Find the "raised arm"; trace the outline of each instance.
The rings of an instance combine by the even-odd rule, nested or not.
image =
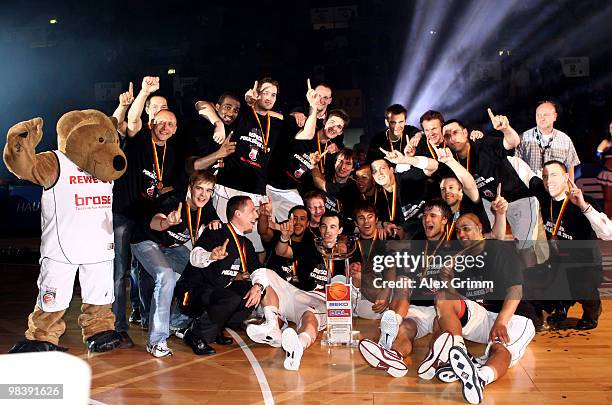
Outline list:
[[[509,121],[507,117],[502,115],[494,115],[491,109],[489,107],[487,111],[495,129],[502,132],[504,136],[503,141],[504,148],[507,150],[511,150],[517,147],[520,143],[520,138],[517,132],[510,126]]]
[[[309,115],[304,125],[296,135],[294,139],[303,140],[310,140],[314,138],[316,131],[317,115],[317,111],[316,106],[319,96],[314,89],[313,90],[310,83],[310,79],[307,79],[307,85],[308,89],[306,94],[306,98],[309,104],[310,108]]]
[[[147,99],[150,94],[158,90],[160,86],[159,83],[159,77],[153,77],[147,76],[143,78],[141,89],[139,93],[134,100],[127,114],[127,135],[131,137],[140,131],[142,127],[142,123],[141,116]]]

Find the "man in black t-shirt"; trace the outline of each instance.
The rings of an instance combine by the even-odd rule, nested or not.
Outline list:
[[[406,109],[401,104],[393,104],[385,109],[385,122],[387,129],[377,134],[371,139],[367,155],[367,161],[371,162],[375,160],[384,158],[385,156],[380,150],[380,148],[391,151],[397,150],[403,153],[408,143],[417,144],[421,136],[418,129],[406,123],[407,115]]]
[[[230,134],[233,130],[235,121],[239,113],[241,107],[239,99],[228,93],[223,93],[216,104],[205,101],[197,101],[196,110],[204,119],[197,119],[188,133],[190,137],[183,142],[186,148],[185,155],[185,168],[188,174],[196,170],[203,170],[213,166],[220,167],[223,159],[235,151],[237,142],[231,140],[226,134]],[[208,112],[215,111],[218,118],[217,120]]]
[[[115,300],[113,304],[113,311],[116,317],[116,330],[123,335],[123,347],[131,347],[133,343],[127,334],[128,326],[126,316],[126,282],[125,277],[129,264],[129,245],[136,220],[140,213],[148,211],[155,200],[161,195],[173,189],[175,177],[176,152],[174,143],[169,141],[177,130],[177,123],[175,115],[167,109],[162,109],[157,112],[153,120],[151,130],[142,130],[133,136],[129,136],[129,128],[123,149],[127,158],[128,168],[125,174],[114,183],[113,216],[114,239],[115,247],[114,272],[115,288]],[[145,79],[143,83],[143,89],[137,98],[146,97],[140,95],[156,90],[155,86],[148,85]],[[134,282],[132,288],[134,294],[138,290]]]
[[[222,332],[226,325],[234,328],[245,320],[259,302],[263,289],[262,285],[252,284],[248,275],[261,266],[252,244],[246,235],[253,232],[258,217],[257,210],[252,200],[246,196],[234,196],[228,201],[226,214],[230,221],[217,230],[208,230],[201,235],[190,256],[190,262],[177,284],[175,291],[182,312],[195,318],[192,326],[185,332],[184,340],[197,355],[212,354],[216,351],[207,344],[213,341],[222,345],[228,345],[233,343],[232,339],[224,336]]]
[[[266,198],[265,194],[267,181],[267,174],[270,156],[282,134],[283,125],[283,116],[273,111],[279,87],[277,82],[270,78],[265,78],[255,82],[254,86],[246,92],[245,97],[247,107],[241,109],[234,123],[234,130],[230,138],[232,142],[236,142],[235,152],[224,158],[223,168],[218,171],[213,203],[219,216],[224,221],[228,221],[225,216],[227,203],[231,197],[241,195],[248,195],[257,208]],[[255,231],[247,235],[257,252],[263,257],[264,250],[259,236]],[[221,120],[215,110],[209,109],[204,116],[212,123],[216,123]]]
[[[166,343],[170,321],[170,306],[173,296],[176,278],[175,273],[181,274],[189,261],[190,252],[206,224],[215,221],[220,225],[216,213],[209,202],[214,188],[215,178],[211,172],[196,172],[191,176],[188,196],[180,195],[173,191],[156,200],[153,210],[140,216],[131,243],[132,252],[146,271],[154,280],[155,285],[150,299],[149,328],[147,351],[156,357],[165,357],[173,353]]]
[[[490,204],[496,197],[498,184],[502,184],[501,194],[506,198],[509,204],[507,216],[508,221],[512,227],[513,236],[520,241],[532,241],[537,239],[538,210],[535,198],[530,198],[528,174],[521,168],[525,163],[514,157],[508,157],[509,152],[518,144],[518,135],[509,124],[506,116],[495,116],[489,111],[494,128],[504,133],[503,138],[490,135],[472,142],[468,137],[468,132],[465,126],[459,120],[451,120],[446,123],[443,130],[447,146],[456,154],[456,158],[459,162],[473,177],[479,190],[490,223],[494,223],[493,214],[489,214]],[[522,243],[521,250],[531,245]]]
[[[482,403],[485,386],[503,376],[509,368],[518,362],[535,334],[535,328],[531,319],[514,314],[522,297],[522,279],[523,265],[514,246],[500,242],[484,240],[481,223],[474,214],[464,214],[457,221],[457,236],[464,248],[453,257],[454,264],[443,270],[444,280],[448,283],[436,299],[437,322],[441,333],[432,339],[429,354],[416,371],[421,378],[430,379],[436,374],[444,383],[459,380],[462,385],[464,398],[471,404]],[[475,360],[468,353],[464,339],[487,345],[484,356]],[[466,257],[474,258],[468,261]]]
[[[571,181],[566,166],[561,162],[554,160],[543,164],[543,180],[533,177],[531,184],[540,203],[545,232],[549,240],[570,241],[581,241],[601,239],[606,240],[612,239],[612,223],[604,213],[600,212],[596,203],[591,197],[584,197],[581,190]],[[554,246],[556,255],[555,265],[564,267],[572,295],[576,301],[582,304],[583,316],[576,326],[580,331],[596,328],[601,311],[601,302],[598,288],[602,279],[601,253],[596,243],[590,247],[573,249],[571,244],[564,242]],[[549,319],[552,323],[566,319],[568,309],[574,302],[564,302]]]

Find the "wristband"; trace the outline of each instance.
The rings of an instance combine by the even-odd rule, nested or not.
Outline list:
[[[282,243],[289,243],[289,240],[284,240],[281,238],[283,237],[279,238],[279,241]]]
[[[592,205],[591,204],[587,204],[587,207],[582,211],[580,211],[584,214],[588,212],[592,207]]]
[[[261,295],[262,294],[263,294],[265,289],[264,288],[262,284],[257,282],[252,284],[254,285],[252,286],[256,286],[259,287]]]

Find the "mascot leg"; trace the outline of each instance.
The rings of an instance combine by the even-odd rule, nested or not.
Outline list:
[[[117,348],[121,343],[121,335],[114,330],[115,317],[112,311],[111,305],[114,299],[113,260],[100,263],[81,265],[79,275],[83,304],[81,308],[82,313],[78,318],[78,323],[82,330],[83,338],[90,352],[105,352]]]
[[[25,334],[26,340],[20,342],[14,345],[9,351],[9,353],[37,352],[42,351],[66,351],[69,349],[58,346],[60,336],[64,333],[66,326],[62,318],[66,310],[51,312],[46,312],[37,306],[28,318],[28,328]]]

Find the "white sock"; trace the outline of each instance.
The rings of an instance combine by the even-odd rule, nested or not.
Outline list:
[[[397,323],[398,327],[402,324],[403,320],[403,318],[400,314],[396,313],[395,312],[395,316]]]
[[[487,385],[493,382],[495,378],[494,370],[491,367],[487,366],[483,366],[479,369],[478,373],[480,377],[484,381],[485,385]]]
[[[465,349],[466,347],[463,337],[460,335],[455,335],[453,336],[454,340],[454,344],[455,346],[459,346]]]
[[[263,310],[265,319],[265,323],[267,324],[271,324],[277,327],[278,327],[278,308],[274,306],[267,306],[263,308]]]
[[[311,338],[310,335],[305,332],[301,332],[303,333],[299,333],[298,336],[299,341],[304,349],[305,349],[310,346],[311,342]]]

